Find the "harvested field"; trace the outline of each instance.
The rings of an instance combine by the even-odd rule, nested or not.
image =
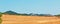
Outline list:
[[[3,15],[2,18],[3,21],[2,24],[60,24],[60,19],[56,17],[50,17],[38,16],[24,16],[12,15]]]

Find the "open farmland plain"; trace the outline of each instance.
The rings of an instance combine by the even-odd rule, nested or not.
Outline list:
[[[3,15],[2,18],[2,24],[60,24],[60,19],[56,17],[50,17],[38,16],[24,16],[12,15]]]

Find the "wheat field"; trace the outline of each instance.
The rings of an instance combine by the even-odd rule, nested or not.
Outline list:
[[[15,15],[3,15],[2,18],[2,24],[60,24],[60,19],[56,17],[52,16],[54,17],[50,17],[38,16],[27,16]]]

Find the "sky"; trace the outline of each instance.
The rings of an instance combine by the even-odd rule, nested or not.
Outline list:
[[[0,0],[0,12],[3,12],[11,10],[16,12],[19,13],[31,13],[44,14],[60,14],[60,0]]]

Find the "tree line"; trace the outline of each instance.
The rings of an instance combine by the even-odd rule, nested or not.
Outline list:
[[[5,11],[7,12],[2,12],[4,13],[0,12],[0,15],[3,14],[15,15],[22,15],[33,16],[60,16],[60,14],[56,15],[46,14],[36,14],[32,13],[28,14],[24,13],[17,13],[13,11]]]

